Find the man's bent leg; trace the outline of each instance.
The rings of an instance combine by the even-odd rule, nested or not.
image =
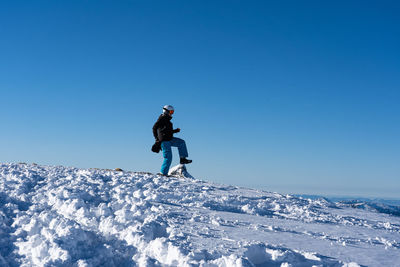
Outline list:
[[[168,173],[170,166],[172,162],[172,158],[171,143],[170,141],[164,141],[161,143],[161,147],[163,154],[164,160],[161,169],[161,173],[164,175],[168,175]]]
[[[180,158],[184,158],[188,157],[188,153],[186,144],[184,140],[179,138],[174,137],[170,142],[171,142],[171,146],[177,147],[178,149]]]

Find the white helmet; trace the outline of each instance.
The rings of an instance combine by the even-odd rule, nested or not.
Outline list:
[[[172,115],[174,112],[174,107],[170,105],[165,105],[163,108],[163,113],[165,113],[169,115]]]

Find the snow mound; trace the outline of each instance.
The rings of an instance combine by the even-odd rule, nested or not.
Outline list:
[[[194,179],[182,164],[170,169],[174,176],[169,177],[147,173],[91,169],[81,169],[58,166],[46,166],[19,164],[0,164],[0,266],[219,266],[399,266],[400,250],[400,217],[382,213],[334,204],[322,199],[314,200],[279,194],[211,183]]]
[[[181,177],[185,178],[189,178],[194,179],[194,177],[188,173],[186,166],[184,164],[180,164],[175,166],[170,169],[168,175]]]

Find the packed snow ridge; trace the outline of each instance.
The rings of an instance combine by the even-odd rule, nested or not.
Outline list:
[[[329,202],[323,199],[314,200],[250,189],[216,184],[192,178],[179,166],[173,170],[180,175],[167,177],[148,173],[19,164],[0,164],[0,266],[205,266],[400,266],[400,217],[375,211],[355,208],[350,205]]]

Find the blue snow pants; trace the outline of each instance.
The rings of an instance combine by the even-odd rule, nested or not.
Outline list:
[[[188,154],[186,145],[185,141],[179,138],[177,138],[173,137],[172,140],[168,141],[164,141],[161,143],[161,147],[163,154],[164,160],[161,169],[161,173],[164,175],[168,175],[168,173],[170,166],[172,162],[172,152],[171,147],[177,147],[178,149],[180,158],[184,158],[188,157]]]

